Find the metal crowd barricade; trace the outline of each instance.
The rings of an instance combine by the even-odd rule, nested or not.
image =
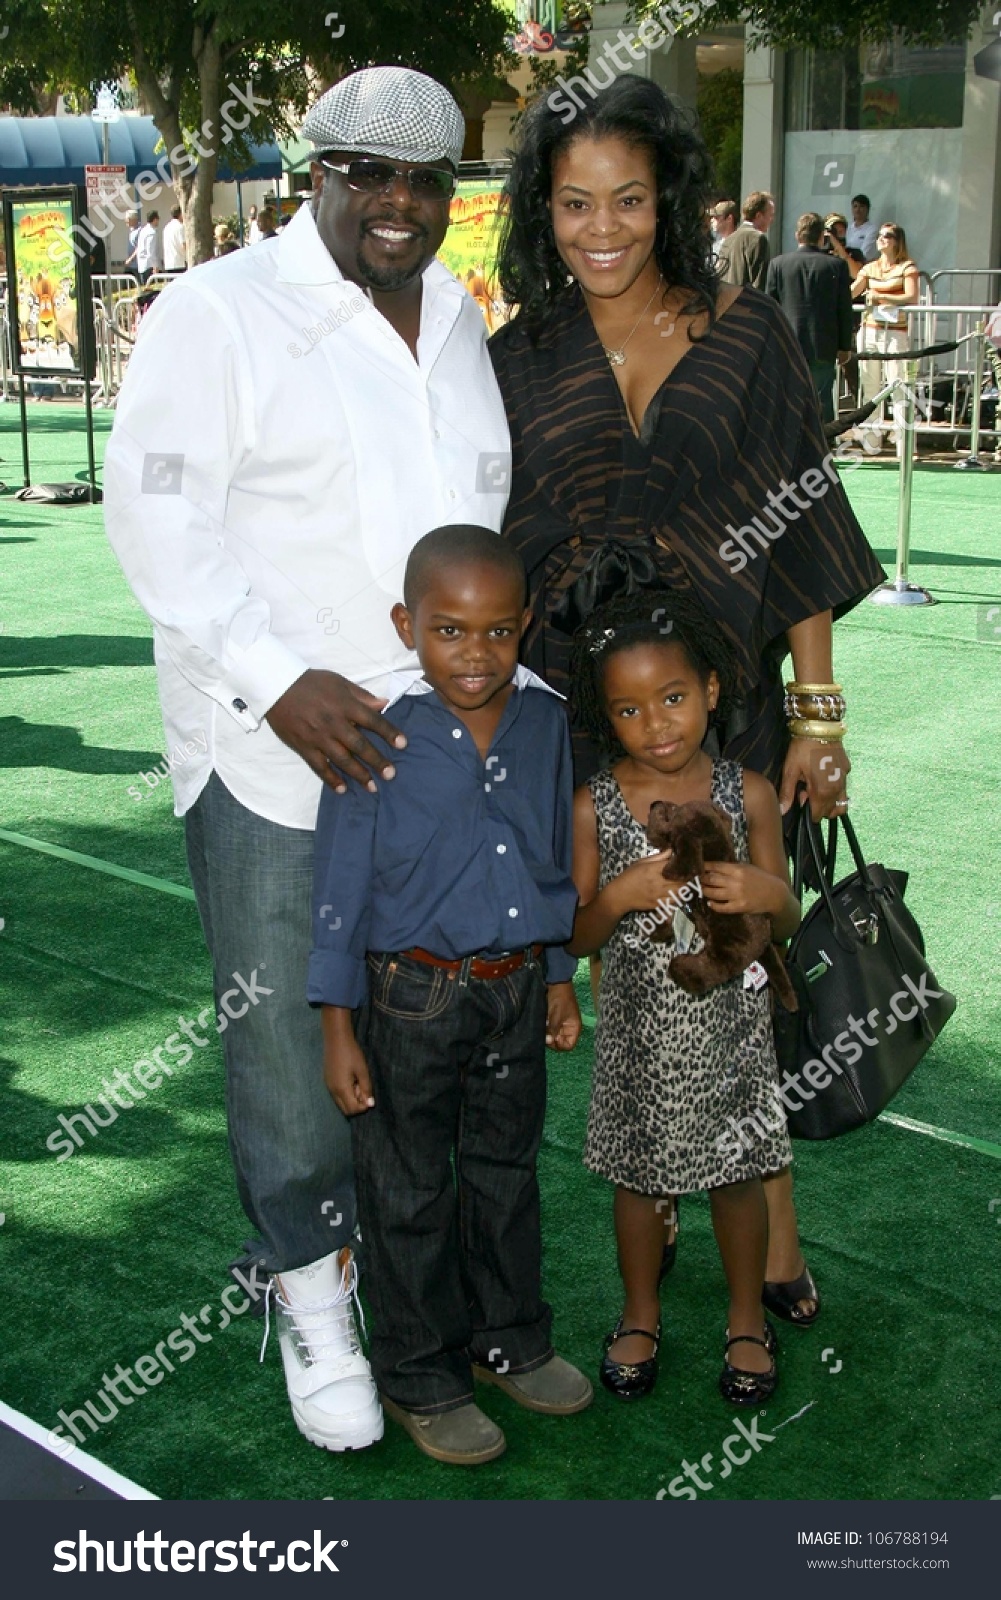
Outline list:
[[[968,364],[971,408],[970,427],[970,455],[956,465],[967,469],[990,470],[980,457],[981,419],[981,394],[983,389],[986,311],[984,307],[935,305],[904,308],[908,318],[908,346],[897,358],[905,376],[892,378],[879,397],[894,392],[902,401],[900,426],[898,519],[895,577],[877,588],[869,598],[872,603],[911,606],[937,603],[929,591],[909,578],[909,558],[914,452],[918,434],[939,431],[943,425],[915,420],[922,403],[918,373],[921,366],[933,367],[943,356],[910,359],[907,352],[925,349],[934,343],[957,343],[957,348],[947,354],[956,361],[956,370]],[[943,331],[941,323],[951,318],[953,328]],[[973,326],[959,331],[962,322],[973,320]],[[999,418],[996,413],[993,433],[997,439]]]
[[[114,407],[131,348],[131,341],[121,338],[121,324],[132,320],[128,308],[133,305],[140,288],[135,276],[127,274],[93,275],[92,283],[95,338],[99,390],[96,402],[98,406]]]
[[[175,280],[171,274],[152,274],[145,284],[139,284],[133,275],[96,275],[92,278],[94,319],[99,389],[97,405],[114,408],[138,329],[140,317],[139,298],[151,292],[161,292]]]
[[[1001,298],[1001,268],[991,269],[972,269],[953,268],[938,270],[929,275],[930,301],[938,305],[980,304],[996,306]]]
[[[984,328],[993,308],[980,304],[952,305],[936,304],[904,308],[908,318],[908,345],[915,350],[942,343],[956,343],[958,348],[945,354],[924,358],[918,365],[915,383],[919,411],[926,413],[915,425],[916,434],[926,437],[971,433],[971,447],[967,460],[983,469],[979,456],[980,440],[987,434],[1000,441],[998,405],[991,428],[982,427],[981,402],[985,379]]]
[[[957,349],[921,359],[915,370],[916,418],[913,431],[924,439],[937,439],[942,449],[959,449],[958,436],[973,432],[968,460],[974,467],[984,468],[979,459],[979,440],[989,434],[1001,446],[1001,405],[996,406],[992,428],[982,426],[981,402],[987,369],[984,351],[984,325],[994,309],[981,305],[948,305],[930,302],[900,308],[908,320],[907,349],[921,349],[940,344],[956,344]],[[896,422],[874,417],[868,426],[881,429],[896,428]],[[906,363],[906,349],[899,356],[900,364]]]

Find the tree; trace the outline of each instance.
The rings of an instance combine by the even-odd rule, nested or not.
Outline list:
[[[668,10],[675,14],[686,12],[692,16],[688,25],[678,29],[682,35],[703,34],[721,25],[746,23],[752,44],[770,44],[781,48],[804,47],[836,49],[865,40],[887,39],[897,30],[908,43],[931,46],[967,37],[983,8],[983,0],[835,0],[725,0],[667,0]],[[634,0],[631,11],[636,20],[656,12],[665,0]],[[599,10],[607,0],[592,0],[592,9]]]
[[[887,39],[897,30],[907,42],[918,45],[935,45],[967,37],[983,8],[983,0],[836,0],[764,0],[715,0],[699,10],[697,28],[700,33],[724,24],[746,22],[752,42],[785,48],[810,47],[829,50],[858,45],[859,41]],[[641,0],[643,13],[654,8],[653,0]]]
[[[190,263],[212,255],[212,194],[221,154],[236,168],[249,164],[247,141],[290,136],[317,90],[356,68],[375,63],[412,65],[454,88],[465,82],[489,83],[503,62],[503,36],[511,21],[496,0],[340,0],[339,12],[302,0],[15,0],[3,11],[7,32],[0,61],[0,101],[29,116],[55,92],[73,92],[86,103],[100,85],[131,75],[162,137],[168,173],[181,203]]]
[[[741,181],[743,113],[743,76],[733,68],[725,68],[710,75],[699,74],[696,105],[701,133],[712,156],[716,172],[716,191],[721,197],[734,198],[739,196]]]

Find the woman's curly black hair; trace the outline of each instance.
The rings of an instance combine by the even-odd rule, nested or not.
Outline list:
[[[574,139],[617,136],[652,152],[657,182],[657,225],[654,253],[667,287],[689,288],[688,314],[704,308],[712,324],[716,313],[717,283],[706,214],[713,176],[712,160],[690,117],[658,86],[647,79],[625,74],[584,103],[569,121],[560,113],[560,90],[539,98],[525,113],[505,190],[497,272],[506,301],[519,307],[518,320],[534,342],[558,304],[571,292],[567,267],[557,252],[550,212],[553,161]],[[564,109],[572,109],[570,100],[564,96]]]
[[[721,688],[716,709],[710,715],[710,722],[725,722],[737,699],[738,669],[734,650],[719,624],[712,619],[691,593],[645,587],[630,594],[620,594],[593,612],[586,625],[577,630],[572,641],[570,705],[572,718],[604,753],[613,758],[625,753],[612,728],[604,698],[604,676],[607,663],[613,656],[640,644],[680,644],[693,670],[705,685],[711,671],[715,671]]]

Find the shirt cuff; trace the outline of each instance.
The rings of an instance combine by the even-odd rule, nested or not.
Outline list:
[[[227,679],[233,691],[223,702],[236,721],[248,731],[255,731],[266,713],[276,702],[309,668],[308,664],[274,635],[266,632],[227,666]]]
[[[354,1009],[364,1002],[368,991],[367,968],[364,960],[326,950],[313,950],[309,956],[307,998],[311,1004],[322,1004]]]
[[[562,946],[547,946],[545,951],[546,965],[546,981],[550,984],[570,982],[575,976],[578,964],[578,958],[568,954]]]

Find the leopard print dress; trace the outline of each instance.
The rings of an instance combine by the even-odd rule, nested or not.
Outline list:
[[[757,993],[737,977],[696,998],[683,990],[669,977],[668,965],[676,949],[674,936],[662,943],[652,942],[640,928],[638,912],[625,915],[604,947],[596,1034],[593,1083],[584,1159],[585,1166],[614,1183],[646,1195],[667,1195],[704,1190],[782,1170],[792,1159],[784,1112],[777,1096],[778,1077],[768,987]],[[632,816],[612,771],[603,771],[589,781],[597,821],[601,888],[651,849],[643,826]],[[736,859],[749,861],[742,769],[734,761],[714,760],[710,799],[731,816]],[[696,933],[690,948],[698,951],[703,945]]]

